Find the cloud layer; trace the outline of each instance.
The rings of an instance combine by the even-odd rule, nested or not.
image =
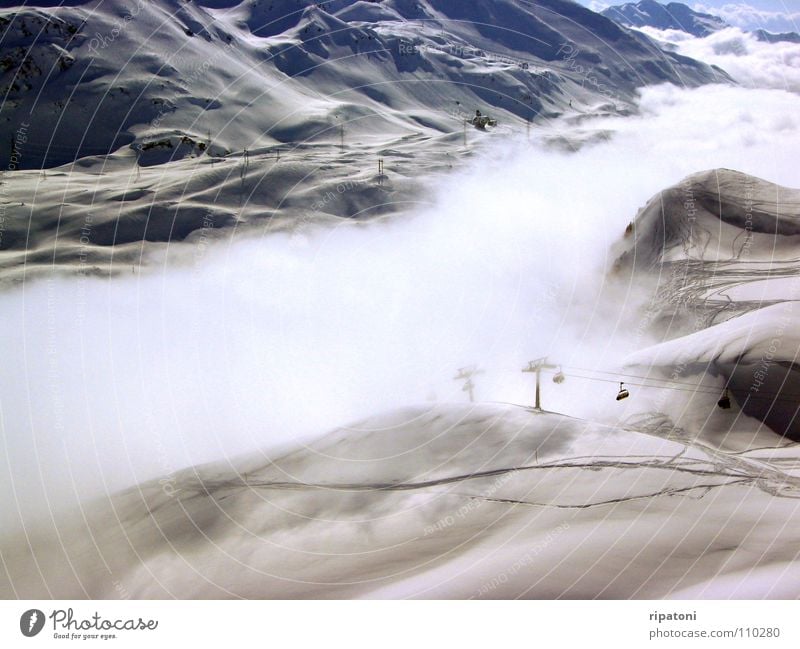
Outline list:
[[[760,28],[775,32],[800,31],[800,12],[794,10],[786,4],[785,10],[779,11],[760,8],[747,3],[729,3],[718,6],[701,3],[696,3],[691,6],[697,11],[719,16],[731,25],[744,29],[752,30]]]
[[[716,86],[690,91],[664,86],[642,91],[640,116],[582,121],[581,130],[612,133],[609,138],[570,154],[544,145],[554,137],[573,138],[577,127],[562,121],[494,143],[463,169],[444,179],[427,206],[388,222],[355,223],[294,234],[267,233],[264,238],[211,247],[198,268],[179,266],[125,278],[39,281],[0,295],[1,354],[0,395],[3,466],[0,475],[3,514],[11,519],[43,505],[54,508],[200,462],[223,459],[254,449],[271,449],[313,438],[332,428],[390,408],[434,398],[443,401],[464,400],[461,383],[452,381],[458,367],[475,363],[486,371],[476,379],[477,399],[531,402],[532,378],[518,371],[529,360],[547,354],[554,362],[581,367],[612,367],[646,340],[631,338],[638,305],[649,297],[644,286],[606,284],[609,247],[650,196],[696,170],[731,167],[789,186],[800,186],[795,146],[800,134],[800,97],[786,92]],[[601,417],[613,394],[570,380],[546,391],[549,407],[577,416]]]
[[[683,32],[674,30],[663,31],[650,28],[642,28],[643,32],[659,41],[667,43],[681,54],[721,67],[733,77],[738,83],[747,88],[758,89],[781,89],[800,94],[800,44],[786,42],[772,43],[763,42],[738,28],[728,28],[704,38],[697,38]]]

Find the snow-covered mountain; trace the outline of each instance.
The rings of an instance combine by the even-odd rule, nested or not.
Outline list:
[[[685,4],[674,2],[662,4],[654,0],[642,0],[610,7],[600,12],[605,16],[621,24],[637,27],[652,27],[663,30],[672,29],[683,31],[698,37],[703,37],[730,26],[720,17],[705,13],[695,11]]]
[[[797,526],[786,525],[800,513],[800,456],[797,443],[798,347],[796,303],[800,228],[800,193],[738,172],[718,170],[696,174],[652,197],[620,239],[610,277],[626,285],[659,284],[644,321],[666,342],[636,350],[626,361],[636,399],[621,401],[613,424],[506,404],[425,404],[379,414],[322,435],[311,444],[178,471],[83,505],[79,516],[61,512],[20,532],[10,524],[0,539],[6,573],[0,576],[0,596],[28,598],[230,597],[659,598],[798,598]],[[617,387],[613,382],[600,390],[612,405]],[[729,408],[716,403],[728,390]],[[22,509],[7,514],[26,520]]]
[[[777,33],[769,32],[763,29],[758,29],[751,32],[759,41],[771,43],[787,42],[792,43],[800,43],[800,34],[793,32],[789,32]]]
[[[30,124],[17,168],[51,167],[132,145],[142,152],[142,164],[208,153],[214,155],[279,144],[335,142],[343,121],[350,135],[445,133],[459,128],[453,114],[473,114],[476,107],[491,108],[503,122],[536,119],[562,112],[571,98],[591,94],[604,101],[617,98],[622,108],[638,86],[668,81],[687,86],[721,79],[706,65],[660,50],[652,41],[572,2],[561,0],[519,3],[508,0],[480,0],[468,3],[443,0],[365,2],[355,0],[246,2],[157,0],[133,5],[121,0],[91,0],[55,7],[4,9],[0,15],[0,39],[4,50],[0,83],[3,99],[0,157],[8,158],[11,137],[23,122]]]
[[[327,435],[309,447],[274,458],[256,455],[237,463],[200,467],[148,483],[83,508],[83,514],[58,526],[58,535],[48,526],[5,544],[3,552],[8,579],[0,579],[0,597],[119,598],[316,598],[349,597],[531,598],[794,597],[800,596],[796,551],[800,530],[786,523],[800,512],[797,446],[757,449],[771,438],[749,435],[750,444],[730,454],[692,439],[664,417],[643,417],[617,429],[564,416],[499,405],[442,405],[412,408],[377,416]],[[771,531],[784,530],[778,540]]]
[[[722,18],[715,15],[697,11],[682,3],[674,2],[663,4],[653,0],[641,0],[635,3],[631,2],[609,7],[600,13],[623,26],[636,27],[649,27],[661,30],[677,30],[702,38],[732,26]],[[772,43],[783,42],[800,42],[800,35],[794,32],[774,33],[759,28],[750,32],[760,41]]]
[[[618,252],[617,273],[634,268],[641,280],[648,274],[658,282],[655,320],[666,326],[666,337],[675,339],[635,353],[629,363],[659,369],[669,375],[678,369],[681,376],[719,376],[745,414],[765,422],[777,433],[800,442],[797,398],[800,393],[800,365],[798,361],[800,318],[795,306],[800,293],[798,251],[800,244],[800,190],[786,188],[736,171],[721,169],[695,174],[654,196],[633,221]]]
[[[792,159],[796,95],[734,87],[725,72],[660,48],[652,39],[567,0],[338,0],[56,1],[1,11],[2,144],[13,165],[0,176],[0,272],[5,370],[0,375],[5,466],[0,478],[0,598],[255,597],[800,598],[797,516],[800,512],[799,337],[800,192],[728,168],[696,173],[654,195],[637,214],[639,201],[692,170],[738,161],[779,171]],[[453,384],[453,371],[474,360],[493,391],[482,403],[452,403],[470,387]],[[514,404],[533,400],[532,359],[546,355],[544,401],[555,412]],[[476,109],[499,120],[494,132],[469,125]]]
[[[661,49],[652,40],[576,4],[562,0],[520,3],[509,0],[482,0],[466,3],[443,0],[365,2],[352,0],[247,2],[155,0],[134,5],[120,0],[98,0],[44,8],[25,7],[0,11],[3,57],[1,71],[0,156],[12,156],[15,170],[4,175],[4,232],[0,242],[0,277],[11,280],[53,268],[106,275],[144,263],[156,244],[201,236],[210,240],[241,225],[383,216],[399,210],[424,182],[469,153],[465,121],[481,109],[497,119],[500,132],[525,129],[527,123],[541,124],[570,110],[585,116],[631,112],[638,87],[666,82],[684,86],[731,81],[723,71]],[[385,159],[387,174],[378,174],[377,158]]]

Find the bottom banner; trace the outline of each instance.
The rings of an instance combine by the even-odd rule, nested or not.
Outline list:
[[[263,645],[293,646],[406,647],[417,645],[468,648],[510,643],[541,647],[542,643],[589,643],[605,647],[677,646],[760,647],[798,647],[799,603],[786,601],[712,601],[690,602],[644,601],[284,601],[6,601],[0,603],[0,647],[94,645],[98,643],[118,647],[166,646],[221,647]]]

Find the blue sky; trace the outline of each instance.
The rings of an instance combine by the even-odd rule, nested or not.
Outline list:
[[[747,29],[763,28],[772,31],[800,31],[800,0],[678,0],[696,9],[719,15],[732,24]],[[597,10],[606,6],[624,4],[625,0],[577,0],[583,4]],[[658,0],[665,4],[668,0]]]

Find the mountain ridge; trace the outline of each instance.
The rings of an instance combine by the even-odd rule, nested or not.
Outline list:
[[[678,2],[660,3],[655,0],[639,0],[609,7],[601,11],[600,13],[621,25],[631,27],[650,27],[661,30],[678,30],[700,38],[706,37],[719,31],[733,27],[727,21],[716,15],[697,11],[685,4]],[[757,29],[750,32],[759,41],[771,43],[782,42],[800,43],[800,34],[793,32],[773,33],[763,29]]]
[[[404,135],[421,126],[408,116],[417,106],[436,113],[423,127],[442,134],[459,128],[441,114],[483,106],[506,120],[535,120],[562,113],[571,97],[628,108],[638,86],[666,82],[690,86],[730,80],[720,70],[660,49],[653,41],[588,10],[561,0],[519,5],[508,0],[455,3],[444,0],[365,2],[338,0],[325,3],[274,1],[270,5],[211,1],[188,4],[165,0],[130,6],[120,0],[52,7],[3,9],[0,42],[11,45],[0,66],[4,119],[0,120],[0,159],[10,156],[9,142],[19,123],[31,116],[35,126],[17,168],[32,169],[56,167],[89,155],[104,155],[126,146],[140,147],[145,139],[180,133],[221,153],[253,146],[336,138],[339,120],[354,106],[365,115],[353,128],[365,126]]]

